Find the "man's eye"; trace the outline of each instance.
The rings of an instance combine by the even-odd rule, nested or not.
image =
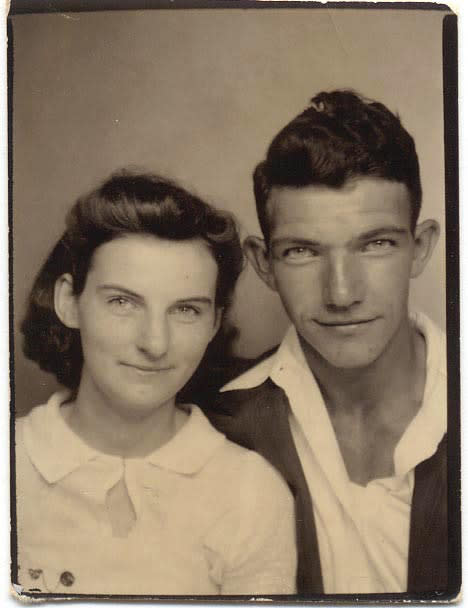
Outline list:
[[[382,253],[391,250],[396,244],[394,240],[388,239],[377,239],[366,244],[363,248],[364,251],[371,252]]]
[[[282,257],[284,260],[293,262],[296,261],[300,261],[315,257],[317,253],[309,247],[303,246],[296,246],[287,248],[282,252]]]
[[[135,307],[135,303],[129,299],[125,297],[121,296],[114,296],[108,299],[108,303],[114,311],[119,312],[127,312],[133,310]]]

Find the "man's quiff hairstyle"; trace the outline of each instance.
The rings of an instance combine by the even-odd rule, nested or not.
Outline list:
[[[218,267],[215,302],[216,307],[223,309],[223,326],[208,348],[205,358],[213,357],[232,333],[224,315],[230,306],[236,282],[243,267],[243,256],[236,224],[231,214],[218,210],[170,180],[152,174],[124,171],[113,175],[96,189],[78,199],[67,215],[65,232],[55,246],[37,275],[29,297],[28,307],[21,329],[24,336],[23,350],[27,358],[37,362],[42,369],[55,375],[60,383],[73,390],[77,389],[81,376],[83,357],[79,330],[66,327],[55,314],[54,291],[56,280],[65,273],[71,273],[74,293],[78,297],[83,291],[96,249],[105,243],[129,234],[149,235],[175,241],[202,239],[207,245]]]
[[[339,90],[331,92],[321,92],[312,99],[309,107],[290,122],[275,136],[267,151],[266,159],[258,164],[254,172],[254,191],[259,222],[267,243],[270,237],[270,227],[267,205],[272,187],[288,187],[299,188],[311,185],[321,185],[334,188],[341,188],[349,179],[363,177],[377,177],[405,184],[410,195],[411,213],[411,230],[415,229],[421,206],[422,192],[418,159],[413,138],[403,127],[398,116],[389,111],[383,104],[365,98],[350,90]]]

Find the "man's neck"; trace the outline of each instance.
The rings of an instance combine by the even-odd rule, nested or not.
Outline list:
[[[350,479],[364,485],[373,478],[392,476],[394,448],[421,405],[424,392],[426,367],[426,351],[424,337],[407,321],[400,328],[382,355],[368,367],[356,369],[338,369],[331,366],[309,349],[304,348],[307,361],[320,387]]]
[[[345,369],[332,366],[314,351],[303,344],[303,349],[309,366],[319,384],[327,406],[331,413],[343,409],[347,411],[358,409],[360,410],[373,409],[390,400],[418,396],[422,398],[425,376],[425,340],[408,319],[400,327],[382,354],[376,360],[366,367]]]

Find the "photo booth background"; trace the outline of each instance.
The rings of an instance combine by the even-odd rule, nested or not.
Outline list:
[[[256,163],[263,159],[268,144],[281,127],[308,105],[309,99],[319,91],[350,87],[382,102],[398,114],[416,142],[420,160],[424,195],[421,219],[432,217],[441,223],[442,235],[433,257],[423,276],[413,283],[411,305],[429,314],[441,327],[445,326],[444,163],[442,61],[442,12],[409,10],[301,9],[164,10],[30,15],[13,16],[14,79],[13,84],[13,195],[15,395],[19,415],[47,399],[58,386],[52,377],[24,358],[18,328],[24,313],[27,295],[38,269],[63,230],[65,214],[75,199],[119,168],[134,166],[171,177],[214,204],[236,213],[243,234],[260,234],[256,217],[251,175]],[[240,280],[232,316],[241,331],[236,351],[243,356],[255,356],[279,341],[288,323],[278,298],[247,268]]]

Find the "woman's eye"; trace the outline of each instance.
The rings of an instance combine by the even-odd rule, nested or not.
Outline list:
[[[178,317],[183,320],[189,321],[194,320],[201,314],[201,311],[197,308],[191,305],[179,305],[174,307],[172,312]]]
[[[378,239],[373,241],[366,244],[363,249],[364,251],[373,252],[379,253],[388,251],[392,249],[395,245],[395,241],[388,239]]]

